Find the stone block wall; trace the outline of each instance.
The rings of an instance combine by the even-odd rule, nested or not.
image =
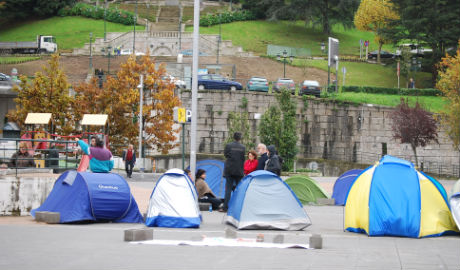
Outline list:
[[[416,162],[410,145],[400,143],[392,138],[392,122],[389,117],[394,108],[364,104],[359,106],[343,103],[337,103],[314,99],[304,102],[301,97],[294,97],[298,103],[297,108],[299,158],[310,158],[338,160],[366,164],[372,164],[379,160],[385,153]],[[256,114],[262,115],[269,106],[277,104],[275,97],[271,94],[241,91],[200,91],[198,101],[197,149],[199,153],[223,154],[224,142],[228,135],[227,120],[230,112],[240,112],[244,110],[248,112],[250,127],[249,132],[254,139],[254,143],[259,143],[258,130],[260,119],[255,119]],[[453,149],[451,142],[441,127],[439,134],[439,144],[433,142],[425,147],[417,148],[420,167],[422,161],[425,171],[436,173],[458,176],[459,152]],[[185,91],[179,94],[184,107],[191,109],[191,92]],[[186,125],[186,150],[189,150],[190,125]],[[244,97],[248,100],[247,109],[240,108]],[[179,153],[181,147],[178,147],[173,153]]]

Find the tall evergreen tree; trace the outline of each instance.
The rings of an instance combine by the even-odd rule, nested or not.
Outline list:
[[[456,0],[426,0],[422,1],[416,0],[392,0],[401,18],[393,22],[395,31],[388,34],[397,42],[403,39],[408,39],[424,44],[431,48],[433,52],[430,63],[433,75],[433,82],[437,78],[437,69],[436,65],[450,48],[455,48],[460,35],[460,18],[459,14],[460,8],[460,1]]]

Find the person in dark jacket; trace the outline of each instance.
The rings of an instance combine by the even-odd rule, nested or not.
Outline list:
[[[128,178],[131,178],[134,166],[135,166],[136,160],[136,154],[134,148],[132,144],[129,144],[128,149],[124,151],[123,152],[123,156],[122,158],[125,163],[125,168],[127,175]]]
[[[28,146],[26,142],[20,142],[19,145],[19,150],[12,155],[10,163],[10,167],[24,168],[27,167],[35,167],[35,162],[34,164],[33,156],[29,154],[28,150]]]
[[[267,147],[268,151],[268,159],[266,162],[265,167],[264,169],[271,172],[277,174],[279,177],[281,173],[281,165],[280,158],[277,154],[275,146],[271,145]]]
[[[53,168],[53,173],[58,173],[59,161],[59,151],[56,147],[55,143],[51,143],[47,154],[46,153],[47,158],[45,162],[45,167],[49,167]]]
[[[228,202],[230,201],[231,193],[238,184],[241,179],[244,175],[243,167],[244,167],[246,148],[240,142],[242,135],[240,132],[235,132],[233,136],[235,142],[228,143],[225,147],[224,151],[224,155],[226,159],[225,164],[224,173],[226,180],[226,185],[223,211],[228,211]]]
[[[259,157],[258,161],[258,165],[256,169],[257,170],[264,170],[265,166],[265,164],[268,158],[267,149],[266,145],[261,143],[257,145],[257,151],[260,157]]]

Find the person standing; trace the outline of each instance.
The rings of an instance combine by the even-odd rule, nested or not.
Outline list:
[[[244,166],[244,174],[247,175],[252,172],[256,170],[258,165],[257,154],[254,150],[250,150],[248,153],[248,159],[245,161]]]
[[[276,175],[280,176],[281,172],[281,164],[279,156],[277,154],[275,146],[271,145],[269,146],[268,147],[268,159],[266,162],[265,167],[264,169],[271,172],[276,174]]]
[[[214,194],[205,181],[206,175],[206,171],[202,169],[198,169],[196,175],[195,180],[196,178],[195,185],[198,195],[198,201],[201,202],[211,203],[212,205],[212,209],[214,210],[218,210],[222,209],[223,205],[220,199]]]
[[[409,81],[408,89],[409,88],[414,89],[415,87],[415,82],[413,78],[411,77]]]
[[[129,144],[127,150],[123,151],[123,160],[125,163],[125,168],[127,175],[128,178],[131,178],[134,166],[136,162],[136,156],[133,145],[131,144]]]
[[[226,187],[225,192],[224,205],[221,211],[228,211],[228,204],[230,200],[231,193],[238,184],[241,179],[244,175],[244,170],[243,170],[245,158],[245,154],[246,150],[244,146],[240,143],[242,136],[241,132],[236,132],[233,134],[234,142],[228,143],[225,147],[224,151],[224,155],[226,159],[225,164],[224,173],[226,180]]]
[[[76,137],[76,140],[85,154],[89,156],[90,160],[89,162],[89,166],[92,172],[97,173],[107,173],[111,171],[114,165],[114,160],[113,162],[112,154],[109,150],[104,148],[104,142],[98,138],[95,138],[95,146],[88,146],[88,144],[82,140]]]
[[[266,145],[261,143],[259,145],[258,143],[257,149],[259,156],[260,156],[258,160],[258,164],[256,170],[264,170],[265,164],[268,158],[267,149]]]

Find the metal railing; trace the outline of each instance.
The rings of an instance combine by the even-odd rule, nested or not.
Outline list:
[[[15,170],[16,175],[24,169],[29,169],[33,168],[41,170],[53,170],[54,173],[59,173],[65,170],[74,169],[78,167],[80,160],[80,155],[75,141],[71,140],[56,140],[34,139],[26,139],[0,138],[0,170]],[[21,157],[14,156],[15,153],[19,153],[19,145],[21,142],[25,142],[29,145],[24,150],[29,153],[25,156]],[[33,155],[30,154],[31,151]]]

